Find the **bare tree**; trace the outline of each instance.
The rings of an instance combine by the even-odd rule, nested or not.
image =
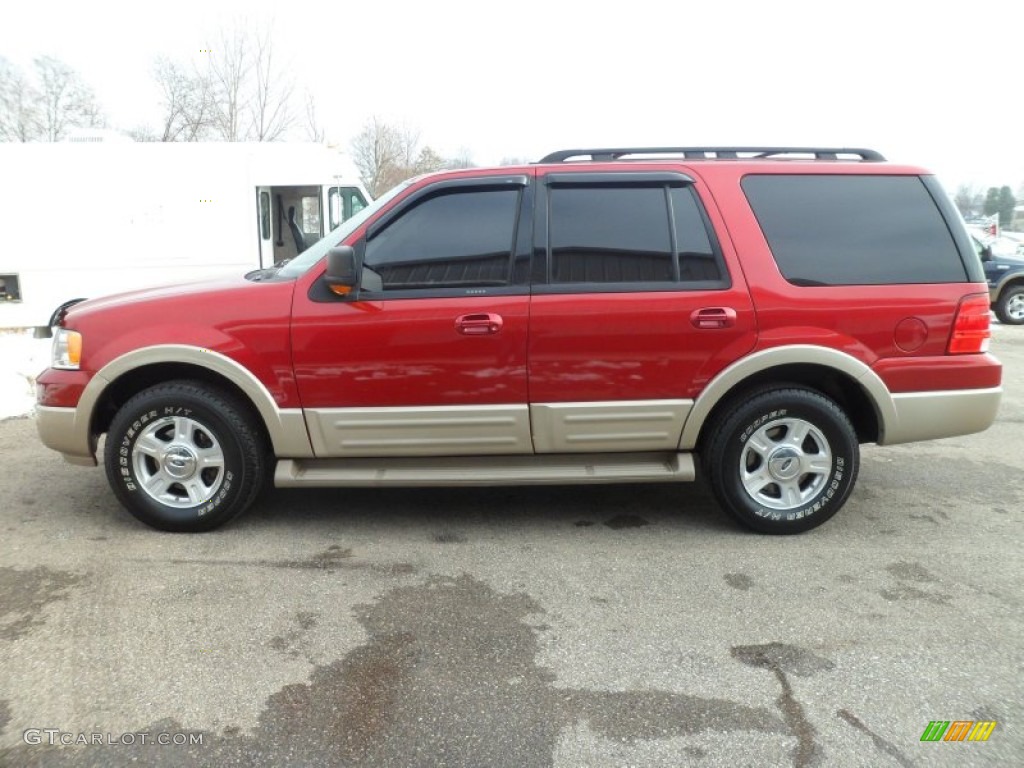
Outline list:
[[[429,146],[420,147],[420,134],[418,130],[404,124],[400,127],[389,124],[374,115],[364,126],[362,130],[352,141],[352,156],[364,184],[375,197],[404,180],[425,173],[448,169],[472,167],[468,151],[463,148],[455,158],[445,158]]]
[[[164,109],[161,131],[162,141],[194,141],[211,138],[227,141],[274,141],[284,138],[294,125],[301,110],[295,108],[294,85],[275,53],[270,33],[236,25],[220,30],[218,44],[201,52],[203,58],[184,64],[162,57],[156,58],[153,74],[162,94]],[[309,97],[306,104],[306,131],[312,133],[315,140],[322,140],[323,130],[316,125],[315,109]]]
[[[213,126],[218,138],[227,141],[244,141],[243,127],[244,116],[248,109],[246,86],[252,66],[249,53],[249,45],[245,34],[239,27],[232,30],[222,30],[220,37],[220,47],[210,54],[209,71],[214,97]]]
[[[447,159],[445,167],[453,169],[468,168],[475,167],[470,149],[464,146],[459,148],[458,152],[454,157]]]
[[[974,214],[973,208],[976,195],[975,189],[971,186],[967,184],[962,184],[957,187],[954,199],[954,203],[964,217]]]
[[[418,154],[414,163],[408,167],[411,175],[417,175],[441,170],[447,167],[451,167],[450,162],[444,158],[429,146],[422,148]]]
[[[352,141],[352,157],[364,184],[375,198],[401,180],[401,163],[405,156],[398,130],[375,116],[369,119],[361,131]]]
[[[503,166],[524,165],[529,165],[531,161],[525,158],[514,156],[506,156],[501,159],[499,165]]]
[[[407,170],[415,169],[421,152],[419,148],[421,135],[419,129],[411,126],[407,122],[393,128],[400,149],[398,161],[400,167]]]
[[[252,76],[250,88],[253,95],[250,101],[250,137],[258,141],[273,141],[279,139],[288,129],[294,121],[290,106],[295,84],[275,68],[274,51],[269,30],[262,34],[256,33],[255,49],[252,55]]]
[[[54,57],[42,56],[34,60],[39,85],[38,87],[42,110],[41,120],[43,128],[43,139],[50,141],[58,141],[65,138],[70,129],[77,127],[102,127],[104,122],[98,103],[92,90],[75,71]]]
[[[142,143],[150,143],[164,141],[161,137],[151,125],[145,124],[140,124],[124,132],[134,141]]]
[[[34,83],[5,59],[0,59],[0,139],[10,141],[57,141],[63,139],[74,128],[104,126],[104,119],[93,91],[74,70],[54,57],[42,56],[34,60]]]
[[[165,57],[159,57],[155,63],[153,72],[154,78],[161,90],[164,112],[159,137],[159,141],[196,141],[206,137],[212,129],[214,106],[213,91],[208,73],[195,69],[188,71],[182,66]]]
[[[312,142],[319,143],[323,143],[325,138],[325,131],[317,116],[316,104],[315,99],[311,92],[307,91],[305,96],[304,111],[304,121],[303,125],[306,139]]]
[[[42,131],[41,116],[37,107],[39,96],[32,84],[21,71],[5,58],[0,57],[0,141],[28,142],[40,138]]]

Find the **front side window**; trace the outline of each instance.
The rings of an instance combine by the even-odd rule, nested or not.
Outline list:
[[[513,245],[520,190],[516,189],[453,191],[441,193],[426,199],[401,215],[366,243],[363,266],[378,275],[384,292],[401,290],[502,286],[510,285]]]
[[[665,184],[641,185],[580,184],[552,185],[549,195],[549,231],[550,283],[567,285],[592,284],[647,284],[651,290],[672,290],[697,287],[719,287],[725,272],[709,235],[707,222],[691,187]]]
[[[949,227],[934,200],[919,176],[855,175],[751,175],[741,184],[782,275],[792,284],[808,286],[902,284],[965,282],[968,276]]]

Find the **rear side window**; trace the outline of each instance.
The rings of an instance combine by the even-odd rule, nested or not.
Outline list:
[[[968,281],[966,270],[948,225],[921,179],[915,176],[755,175],[745,177],[742,186],[783,276],[796,285],[827,285],[947,283]]]
[[[644,188],[564,187],[552,189],[550,237],[553,282],[560,283],[604,282],[653,282],[673,280],[672,248],[664,189],[656,187]]]
[[[651,185],[555,184],[549,192],[549,242],[551,271],[550,279],[553,284],[631,284],[634,291],[639,283],[652,290],[677,290],[685,287],[722,288],[723,269],[708,234],[707,225],[691,188],[677,186]]]

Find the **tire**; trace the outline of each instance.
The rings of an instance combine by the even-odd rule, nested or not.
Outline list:
[[[995,304],[995,312],[1000,322],[1004,324],[1017,325],[1024,324],[1024,285],[1014,285],[1006,288],[1000,295]]]
[[[720,505],[748,528],[767,534],[791,534],[803,532],[826,522],[842,507],[853,489],[859,469],[859,446],[855,432],[848,418],[836,403],[818,392],[796,387],[776,387],[756,391],[724,412],[714,425],[702,457],[703,470]]]
[[[107,434],[104,461],[108,479],[116,496],[131,514],[153,528],[175,532],[202,532],[216,528],[244,511],[256,498],[263,483],[269,456],[262,435],[247,407],[235,397],[201,382],[181,380],[156,385],[140,392],[122,406],[113,419]]]

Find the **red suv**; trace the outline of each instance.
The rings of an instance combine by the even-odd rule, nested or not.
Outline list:
[[[182,532],[212,529],[246,509],[272,474],[277,487],[609,483],[694,480],[699,465],[722,507],[761,533],[794,533],[816,527],[837,512],[855,487],[861,443],[891,444],[979,432],[993,423],[1001,394],[1001,365],[989,353],[989,296],[980,262],[958,215],[934,178],[919,168],[889,164],[871,150],[799,148],[622,148],[555,152],[531,166],[460,170],[423,176],[399,186],[286,265],[227,282],[172,287],[85,301],[58,315],[52,366],[38,380],[38,427],[44,443],[75,463],[95,465],[98,437],[106,432],[104,462],[114,492],[131,513],[154,527]]]

